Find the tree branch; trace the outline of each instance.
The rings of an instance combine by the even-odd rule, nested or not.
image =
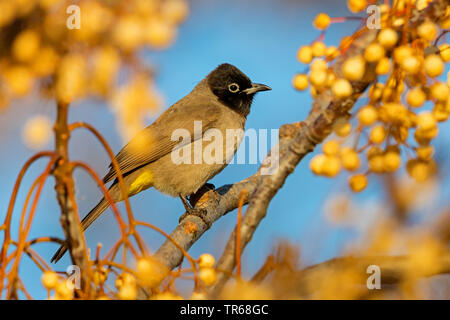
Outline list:
[[[73,168],[69,162],[68,151],[68,144],[70,133],[68,126],[68,105],[64,103],[58,103],[57,108],[57,117],[54,128],[55,136],[55,148],[59,158],[56,163],[53,173],[55,180],[55,190],[57,195],[57,199],[61,209],[61,224],[65,234],[66,241],[71,257],[72,263],[80,268],[81,274],[81,280],[82,288],[90,283],[89,278],[89,265],[84,236],[81,227],[78,214],[76,210],[74,181],[72,175]]]

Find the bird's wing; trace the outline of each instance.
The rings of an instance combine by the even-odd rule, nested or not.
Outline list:
[[[133,171],[137,168],[155,161],[169,153],[176,147],[180,147],[202,137],[194,137],[194,121],[202,121],[202,134],[210,128],[214,128],[221,118],[225,108],[217,102],[205,97],[196,97],[195,102],[188,96],[181,100],[167,110],[152,124],[144,129],[133,138],[116,156],[121,171],[123,175]],[[183,140],[184,144],[180,144],[180,141],[171,141],[172,132],[177,129],[184,129],[189,131],[192,141]],[[116,177],[116,172],[110,163],[110,169],[103,179],[105,184]]]

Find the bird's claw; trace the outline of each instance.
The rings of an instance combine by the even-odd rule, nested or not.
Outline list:
[[[211,224],[206,218],[207,210],[203,208],[190,208],[186,210],[186,211],[179,219],[179,223],[180,223],[187,217],[191,215],[199,217],[204,222],[208,229],[210,228]]]

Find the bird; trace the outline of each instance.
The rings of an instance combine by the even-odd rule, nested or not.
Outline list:
[[[218,132],[225,136],[227,130],[244,130],[246,120],[256,93],[263,91],[272,90],[268,85],[251,82],[250,78],[236,67],[228,63],[223,63],[218,66],[194,87],[192,91],[166,110],[151,124],[138,133],[121,149],[115,157],[123,177],[128,197],[132,196],[151,187],[165,194],[181,198],[187,214],[195,214],[195,210],[188,204],[187,197],[195,193],[212,178],[224,169],[236,152],[242,139],[238,137],[232,141],[231,146],[223,141],[224,152],[219,152],[212,157],[219,156],[221,161],[185,161],[180,163],[174,160],[175,156],[183,152],[189,156],[195,157],[196,143],[211,140],[211,136],[207,137],[207,132]],[[124,200],[118,180],[116,171],[111,163],[108,171],[102,180],[105,184],[113,181],[109,188],[109,192],[113,200],[117,202]],[[84,231],[109,207],[108,201],[103,197],[93,209],[83,218],[81,224]],[[50,261],[55,262],[59,261],[67,250],[67,245],[61,245]],[[186,135],[173,140],[173,132],[182,132]]]

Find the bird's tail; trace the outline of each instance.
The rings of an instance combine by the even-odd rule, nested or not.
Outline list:
[[[109,205],[108,201],[104,198],[102,198],[102,200],[84,217],[81,223],[83,230],[83,231],[87,229],[108,207]],[[51,262],[58,262],[63,256],[66,253],[67,249],[66,245],[61,245],[59,249],[57,251],[53,256],[51,260]]]

